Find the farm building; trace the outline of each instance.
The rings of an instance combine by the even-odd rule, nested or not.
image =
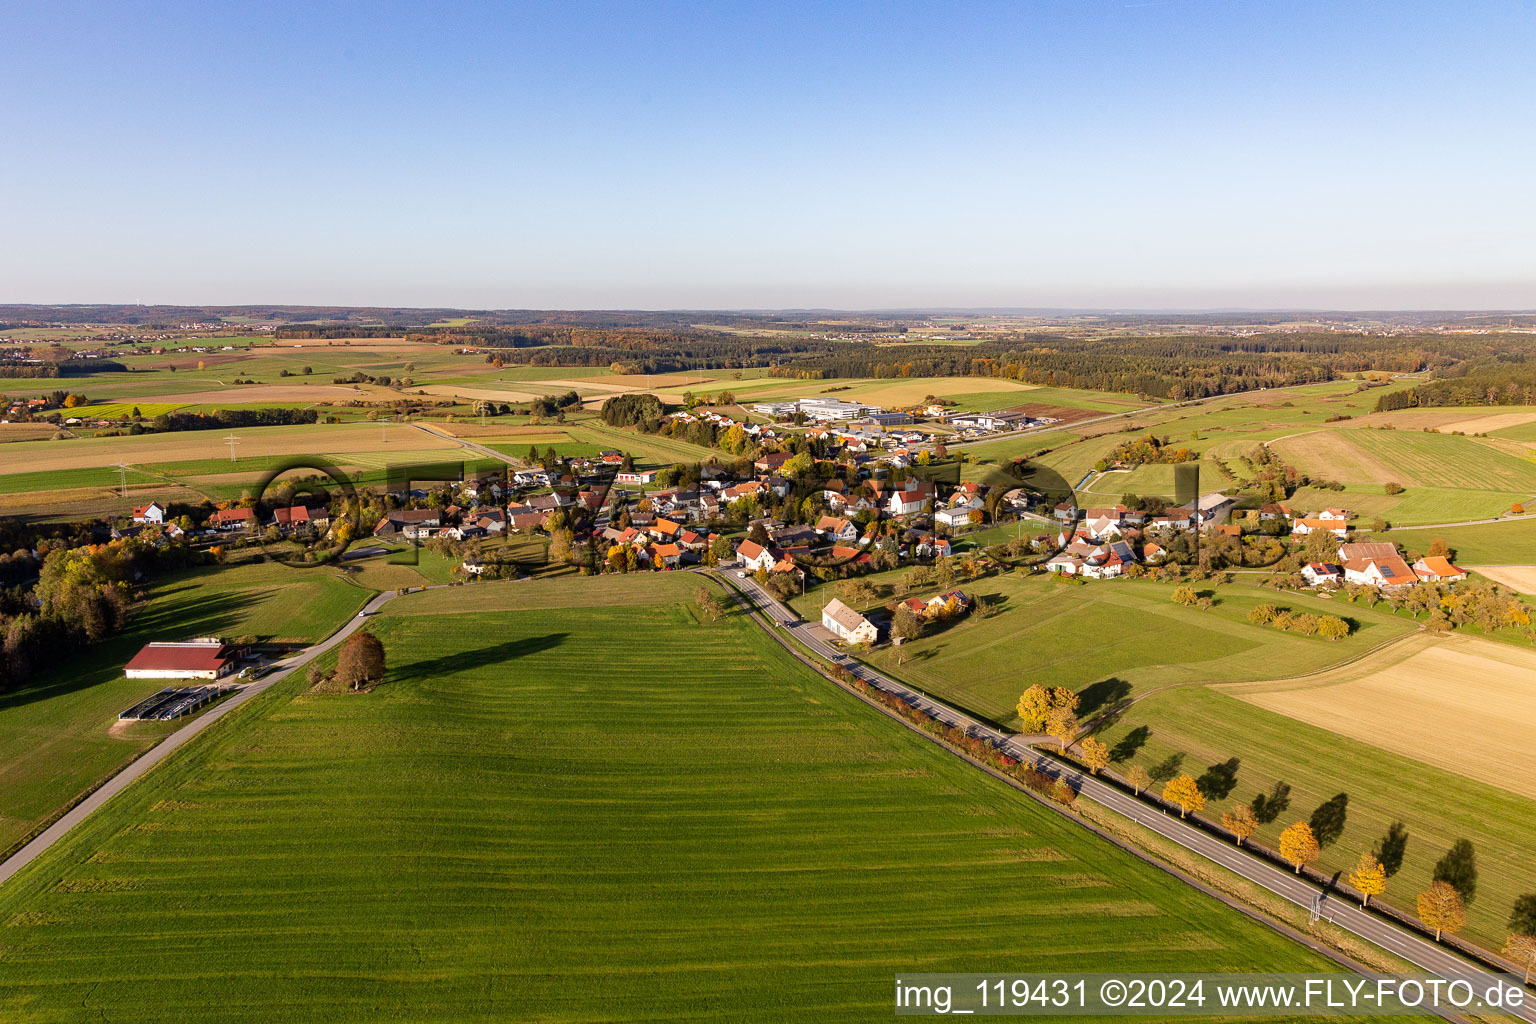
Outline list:
[[[822,625],[838,637],[850,643],[874,643],[878,637],[878,630],[874,624],[839,600],[834,598],[823,609]]]
[[[125,667],[126,677],[152,679],[218,679],[234,671],[238,661],[246,652],[245,648],[228,645],[214,637],[184,642],[153,642],[146,645]]]

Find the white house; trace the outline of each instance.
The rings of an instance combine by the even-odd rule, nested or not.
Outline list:
[[[878,638],[878,631],[874,624],[834,597],[823,610],[822,625],[847,643],[874,643]]]
[[[1309,563],[1302,568],[1301,573],[1308,583],[1314,587],[1329,584],[1337,584],[1342,578],[1342,569],[1339,565],[1331,563]]]
[[[770,549],[750,540],[745,540],[737,547],[737,555],[741,565],[751,571],[761,570],[770,570],[779,560]]]
[[[1294,520],[1292,527],[1292,534],[1298,536],[1304,536],[1316,531],[1330,532],[1341,539],[1347,535],[1347,524],[1343,519],[1321,518],[1301,518]]]
[[[165,520],[166,509],[157,502],[152,502],[147,505],[133,508],[132,520],[136,523],[157,524],[163,524]]]

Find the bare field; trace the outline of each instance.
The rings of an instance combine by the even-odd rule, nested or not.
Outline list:
[[[1470,565],[1462,567],[1523,594],[1536,594],[1536,565]]]
[[[370,393],[359,387],[329,384],[298,385],[258,384],[254,385],[231,385],[224,389],[154,396],[154,405],[199,405],[230,406],[242,404],[272,404],[311,403],[329,401],[351,401],[370,397]],[[380,401],[397,400],[399,395],[375,388],[373,393]],[[115,404],[133,404],[127,401]]]
[[[1254,705],[1526,797],[1536,798],[1536,759],[1529,739],[1536,730],[1536,653],[1480,638],[1415,633],[1349,665],[1294,679],[1216,687]]]
[[[1445,432],[1484,433],[1532,422],[1536,422],[1536,410],[1508,412],[1493,412],[1481,407],[1449,407],[1445,408],[1400,410],[1387,413],[1375,413],[1359,418],[1352,423],[1342,424],[1346,429],[1358,427],[1391,425],[1400,429],[1414,430],[1432,428]]]
[[[230,454],[225,438],[232,433],[241,439],[236,451],[240,457],[371,452],[385,452],[400,449],[458,449],[457,441],[397,424],[382,429],[378,424],[354,423],[347,424],[241,428],[230,431],[193,431],[57,441],[18,442],[5,448],[5,473],[17,473],[116,465],[120,460],[131,463],[158,463],[229,458]]]
[[[59,428],[47,423],[16,423],[14,424],[0,424],[0,443],[50,439]]]
[[[1331,430],[1316,430],[1273,441],[1271,445],[1284,460],[1321,479],[1336,479],[1351,482],[1382,484],[1403,479],[1401,471],[1365,453]]]

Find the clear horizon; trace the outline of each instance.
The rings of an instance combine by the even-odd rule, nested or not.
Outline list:
[[[0,13],[0,131],[13,142],[0,174],[0,302],[453,307],[466,309],[847,310],[1030,308],[1138,312],[1536,309],[1536,193],[1529,180],[1536,8],[1507,1],[1466,4],[1123,2],[964,5],[587,6],[153,5],[121,10],[80,4],[12,5]]]

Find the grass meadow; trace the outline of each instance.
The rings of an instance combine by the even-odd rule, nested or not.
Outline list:
[[[103,1014],[198,1023],[278,1016],[287,1021],[684,1020],[889,1020],[893,976],[904,971],[1079,970],[1090,953],[1096,970],[1329,970],[1324,960],[1125,854],[921,739],[788,659],[761,631],[735,616],[702,623],[682,600],[698,581],[673,577],[606,589],[626,604],[562,607],[467,613],[442,593],[411,597],[373,623],[389,648],[390,678],[370,695],[308,695],[298,679],[281,685],[178,753],[0,890],[1,1017],[20,1022],[87,1020]],[[497,584],[521,598],[535,587]]]
[[[1137,762],[1159,777],[1174,769],[1196,776],[1208,794],[1205,816],[1218,821],[1221,813],[1283,783],[1290,788],[1284,811],[1262,828],[1257,838],[1274,849],[1280,831],[1297,820],[1308,821],[1324,803],[1344,794],[1346,807],[1342,832],[1323,851],[1317,866],[1328,873],[1352,869],[1361,852],[1373,848],[1394,821],[1406,822],[1409,837],[1402,869],[1390,879],[1384,900],[1412,914],[1417,895],[1429,886],[1435,862],[1461,837],[1475,843],[1479,870],[1477,898],[1469,907],[1466,936],[1496,949],[1505,941],[1505,922],[1516,895],[1536,890],[1536,873],[1528,854],[1536,845],[1536,801],[1509,791],[1256,706],[1216,687],[1195,686],[1164,689],[1132,705],[1118,721],[1098,734],[1118,754],[1113,769],[1122,773]],[[1273,663],[1254,665],[1257,673],[1273,672]],[[1427,678],[1420,685],[1437,685]]]
[[[1130,580],[1074,584],[1047,574],[1024,575],[1012,572],[961,585],[968,594],[997,601],[1002,611],[990,617],[967,617],[896,649],[882,648],[869,659],[878,668],[1010,728],[1017,728],[1016,700],[1029,685],[1068,686],[1083,693],[1085,712],[1168,686],[1246,681],[1274,674],[1274,665],[1285,665],[1292,674],[1321,669],[1416,628],[1411,620],[1343,602],[1290,593],[1280,594],[1244,585],[1204,586],[1218,601],[1208,612],[1171,603],[1172,585]],[[1336,642],[1250,625],[1246,613],[1259,603],[1346,617],[1358,624],[1350,638]],[[809,593],[801,610],[819,618],[820,593]]]
[[[265,641],[311,642],[324,637],[353,615],[372,594],[337,578],[330,569],[294,569],[274,563],[190,570],[157,580],[125,632],[78,655],[61,671],[45,674],[0,697],[0,852],[10,848],[83,792],[114,772],[171,728],[161,723],[116,724],[116,714],[160,687],[155,681],[126,679],[122,666],[150,640],[181,640],[208,635],[230,637],[253,635]]]

